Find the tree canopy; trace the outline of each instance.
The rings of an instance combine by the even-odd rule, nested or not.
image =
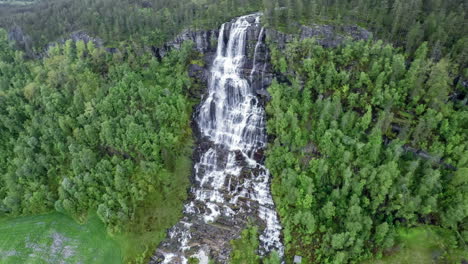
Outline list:
[[[415,59],[408,62],[408,57],[383,41],[355,42],[333,49],[324,49],[312,40],[291,43],[284,54],[273,49],[272,62],[277,70],[283,72],[282,82],[275,81],[269,89],[272,98],[267,107],[268,117],[268,133],[274,137],[269,146],[266,163],[273,175],[272,189],[283,227],[287,256],[303,255],[308,263],[349,263],[380,254],[395,244],[395,231],[397,227],[410,227],[419,224],[439,225],[460,233],[458,244],[462,247],[468,238],[467,222],[468,210],[467,146],[468,124],[466,102],[453,97],[453,93],[463,88],[452,86],[453,70],[446,59],[434,61],[428,57],[428,49],[425,42],[417,49]]]
[[[90,43],[68,41],[51,48],[47,57],[42,60],[25,61],[21,52],[14,50],[6,40],[6,32],[1,29],[0,34],[0,182],[0,216],[8,216],[45,213],[54,209],[72,216],[79,221],[85,221],[89,213],[96,213],[113,233],[130,232],[148,232],[148,221],[160,223],[150,228],[164,232],[179,216],[186,193],[190,164],[192,137],[190,123],[192,108],[196,101],[188,97],[192,85],[186,69],[189,62],[197,56],[189,44],[159,60],[143,49],[136,45],[114,54],[108,53]],[[155,210],[155,213],[143,214],[144,210]]]

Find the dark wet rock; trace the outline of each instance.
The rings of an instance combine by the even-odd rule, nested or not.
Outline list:
[[[247,165],[247,163],[244,156],[241,151],[237,150],[236,149],[235,154],[236,164],[241,167],[246,167]]]
[[[82,41],[85,43],[92,42],[93,42],[96,47],[102,47],[103,45],[103,41],[101,38],[97,37],[90,36],[89,34],[83,31],[80,31],[70,34],[69,39],[75,42]],[[67,40],[62,40],[63,42]]]
[[[205,92],[208,81],[209,76],[209,72],[208,68],[201,66],[197,64],[190,64],[188,67],[188,72],[189,78],[190,76],[192,80],[192,84],[188,93],[189,94],[191,98],[196,98],[194,99],[200,100]]]
[[[271,96],[267,90],[266,89],[262,89],[260,90],[256,90],[257,95],[263,100],[261,101],[267,101],[271,100]]]
[[[265,158],[264,151],[263,149],[258,149],[254,154],[253,156],[254,160],[255,160],[260,163],[264,163],[263,162]]]
[[[113,54],[120,52],[119,51],[119,49],[117,48],[110,47],[112,48],[108,48],[104,49],[106,50],[106,52]]]
[[[249,17],[247,17],[246,20],[250,23],[254,23],[255,21],[255,17],[251,16]]]
[[[201,81],[201,82],[206,83],[208,80],[208,74],[209,74],[205,68],[197,64],[190,64],[188,68],[188,73],[189,77],[194,78]]]
[[[154,5],[150,2],[148,1],[145,1],[141,2],[141,7],[144,8],[150,8]]]
[[[30,37],[24,33],[22,29],[18,26],[16,25],[12,27],[8,33],[8,40],[14,42],[15,42],[18,47],[19,48],[24,50],[28,53],[31,49],[32,41]]]

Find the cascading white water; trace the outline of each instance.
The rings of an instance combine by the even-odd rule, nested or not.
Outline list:
[[[281,229],[270,192],[268,170],[253,157],[266,146],[265,113],[250,83],[256,71],[255,54],[254,55],[254,65],[248,79],[245,78],[244,66],[246,59],[246,35],[249,27],[259,27],[259,14],[238,17],[234,23],[230,24],[228,41],[225,43],[226,24],[222,25],[219,34],[217,52],[211,70],[208,93],[198,112],[197,121],[201,133],[212,145],[201,154],[200,161],[194,166],[195,183],[190,192],[193,196],[193,200],[185,206],[183,220],[169,231],[169,237],[159,250],[164,259],[161,263],[187,263],[188,256],[198,258],[201,263],[208,263],[208,257],[212,252],[208,241],[222,232],[216,229],[209,239],[205,239],[202,229],[215,227],[205,227],[221,219],[233,225],[243,222],[246,214],[254,215],[263,221],[264,230],[260,235],[261,247],[258,252],[266,254],[274,250],[283,255],[283,247],[279,237]],[[255,48],[256,54],[264,33],[262,27]]]

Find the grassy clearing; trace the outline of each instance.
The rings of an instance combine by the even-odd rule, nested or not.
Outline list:
[[[45,215],[20,217],[11,219],[0,219],[0,263],[5,264],[14,264],[21,263],[40,264],[45,263],[49,264],[60,263],[86,263],[105,264],[110,263],[117,264],[122,263],[121,253],[118,244],[107,235],[105,227],[97,217],[91,217],[86,224],[80,225],[69,217],[59,213],[51,213]]]
[[[189,176],[191,171],[192,163],[190,159],[186,157],[182,157],[174,160],[174,168],[173,172],[167,172],[168,182],[167,190],[171,190],[170,192],[159,190],[152,193],[145,199],[144,204],[139,206],[135,216],[135,221],[129,224],[128,230],[122,234],[116,235],[116,240],[120,245],[124,259],[124,263],[147,263],[150,257],[158,245],[166,236],[167,229],[174,225],[182,217],[183,203],[187,197],[187,188],[189,184]],[[191,149],[188,145],[187,152]]]
[[[190,137],[184,146],[180,146],[184,153],[181,157],[174,157],[171,152],[165,152],[164,157],[167,169],[161,171],[159,175],[155,175],[159,181],[150,188],[146,198],[140,201],[135,201],[136,209],[132,214],[132,219],[119,228],[117,233],[110,232],[118,229],[108,229],[97,215],[94,208],[89,208],[89,214],[84,214],[80,217],[73,218],[57,212],[52,212],[47,214],[4,218],[0,217],[0,264],[14,264],[25,263],[29,264],[50,263],[116,264],[125,263],[146,263],[158,245],[166,236],[166,231],[179,220],[182,215],[183,205],[187,197],[187,191],[192,165],[191,157],[193,143]],[[80,220],[78,224],[76,218]]]
[[[181,215],[183,202],[186,198],[190,172],[192,164],[189,158],[184,157],[174,160],[174,170],[167,175],[169,180],[167,190],[174,190],[168,193],[162,190],[152,193],[137,210],[135,220],[131,223],[126,231],[111,237],[107,233],[105,226],[97,216],[90,216],[87,222],[81,225],[68,216],[56,212],[44,215],[0,219],[0,264],[9,264],[26,263],[30,264],[79,263],[105,264],[136,263],[146,263],[158,244],[165,238],[167,229],[177,222]]]
[[[439,263],[444,264],[461,263],[462,259],[468,260],[468,251],[460,249],[456,249],[457,245],[455,234],[448,230],[436,227],[428,227],[420,227],[408,229],[401,229],[398,233],[398,247],[394,248],[394,253],[381,259],[374,259],[364,262],[364,264],[420,264]]]

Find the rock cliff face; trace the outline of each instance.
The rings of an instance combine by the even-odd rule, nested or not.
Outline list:
[[[343,26],[314,24],[310,26],[298,25],[299,29],[299,34],[288,34],[269,28],[265,29],[265,37],[270,41],[277,44],[280,48],[284,48],[289,43],[297,39],[315,38],[318,43],[325,47],[336,47],[342,44],[347,40],[367,40],[372,37],[372,33],[361,27],[354,25],[341,25]],[[179,49],[184,41],[192,41],[198,51],[204,54],[213,54],[216,50],[219,29],[214,30],[206,30],[194,31],[186,30],[172,40],[168,42],[162,47],[154,47],[153,50],[156,56],[163,57],[170,49]],[[253,30],[249,31],[247,35],[248,45],[248,55],[252,56],[254,51],[256,39],[254,38],[259,35],[260,27]]]
[[[184,42],[189,41],[194,42],[194,48],[201,53],[206,54],[212,54],[216,51],[216,47],[217,37],[219,32],[216,28],[216,30],[202,30],[196,31],[186,30],[167,43],[161,47],[152,47],[153,53],[158,57],[163,57],[166,53],[172,49],[177,49],[181,47]]]
[[[202,30],[194,31],[186,30],[164,45],[160,47],[153,47],[151,48],[154,55],[161,58],[171,50],[180,48],[184,42],[189,41],[193,42],[195,50],[203,54],[204,62],[205,67],[193,64],[188,67],[189,76],[200,82],[206,86],[208,81],[209,73],[209,69],[212,64],[216,50],[218,41],[219,29],[212,30]],[[264,44],[267,36],[266,32],[275,32],[265,30],[262,34],[263,44],[257,47],[257,59],[253,58],[260,33],[262,27],[252,27],[247,30],[246,35],[246,53],[247,57],[243,69],[244,73],[249,73],[254,67],[263,74],[260,79],[257,74],[252,82],[252,84],[257,94],[264,98],[268,99],[268,94],[266,90],[273,78],[273,74],[267,62],[269,58],[268,49]],[[227,41],[230,29],[235,20],[225,24],[226,28],[223,40]],[[283,44],[289,42],[289,36],[283,34],[281,40]]]
[[[25,34],[20,27],[15,25],[9,30],[8,35],[8,40],[15,43],[19,48],[25,51],[27,55],[33,58],[41,58],[47,55],[48,50],[58,44],[64,44],[67,40],[71,40],[75,42],[82,41],[85,43],[93,42],[96,47],[102,47],[104,43],[102,39],[98,37],[94,37],[83,31],[77,31],[70,34],[66,37],[57,40],[57,41],[49,43],[44,47],[43,51],[36,53],[32,50],[32,41],[29,35]],[[106,49],[108,52],[112,52],[112,48]]]
[[[261,73],[252,80],[252,84],[257,94],[263,99],[267,101],[270,97],[266,89],[270,84],[273,78],[276,77],[269,63],[269,55],[268,46],[263,44],[267,42],[276,44],[280,49],[284,49],[288,43],[298,39],[315,38],[317,43],[325,47],[336,47],[348,40],[358,41],[359,40],[367,40],[372,37],[372,33],[360,27],[353,25],[344,25],[342,26],[314,24],[310,26],[298,25],[299,29],[299,34],[288,34],[272,29],[266,27],[262,33],[263,45],[257,47],[257,58],[252,58],[255,51],[258,36],[260,35],[261,27],[256,27],[249,29],[246,36],[247,46],[246,54],[248,59],[244,65],[243,72],[249,72],[254,68]],[[183,42],[190,41],[194,43],[194,48],[204,55],[205,67],[194,65],[189,65],[189,75],[198,81],[206,85],[208,81],[208,75],[209,67],[212,63],[217,45],[217,37],[220,31],[217,29],[213,30],[204,30],[194,31],[186,30],[172,40],[161,47],[152,47],[153,54],[158,57],[163,57],[169,50],[180,48]],[[233,22],[229,22],[226,27],[229,29]],[[226,35],[224,39],[228,39]]]
[[[90,42],[94,43],[95,47],[103,47],[103,43],[104,43],[102,39],[98,37],[94,37],[83,31],[78,31],[70,34],[66,37],[60,39],[55,42],[47,44],[45,48],[45,53],[47,53],[50,48],[53,47],[58,44],[65,44],[66,40],[70,40],[74,42],[83,41],[86,45],[89,41]]]
[[[32,45],[31,39],[28,35],[24,34],[23,30],[18,26],[16,25],[12,27],[8,33],[8,40],[16,43],[17,46],[21,49],[25,50],[26,52],[30,52],[31,48],[31,43]]]
[[[353,25],[334,26],[330,25],[322,25],[314,24],[310,26],[299,26],[299,34],[288,34],[271,29],[267,29],[266,33],[268,40],[277,44],[281,48],[285,48],[286,45],[296,39],[302,40],[308,38],[315,38],[318,44],[328,48],[336,47],[342,44],[347,40],[351,40],[355,41],[362,40],[366,40],[372,37],[372,33],[360,27]]]

